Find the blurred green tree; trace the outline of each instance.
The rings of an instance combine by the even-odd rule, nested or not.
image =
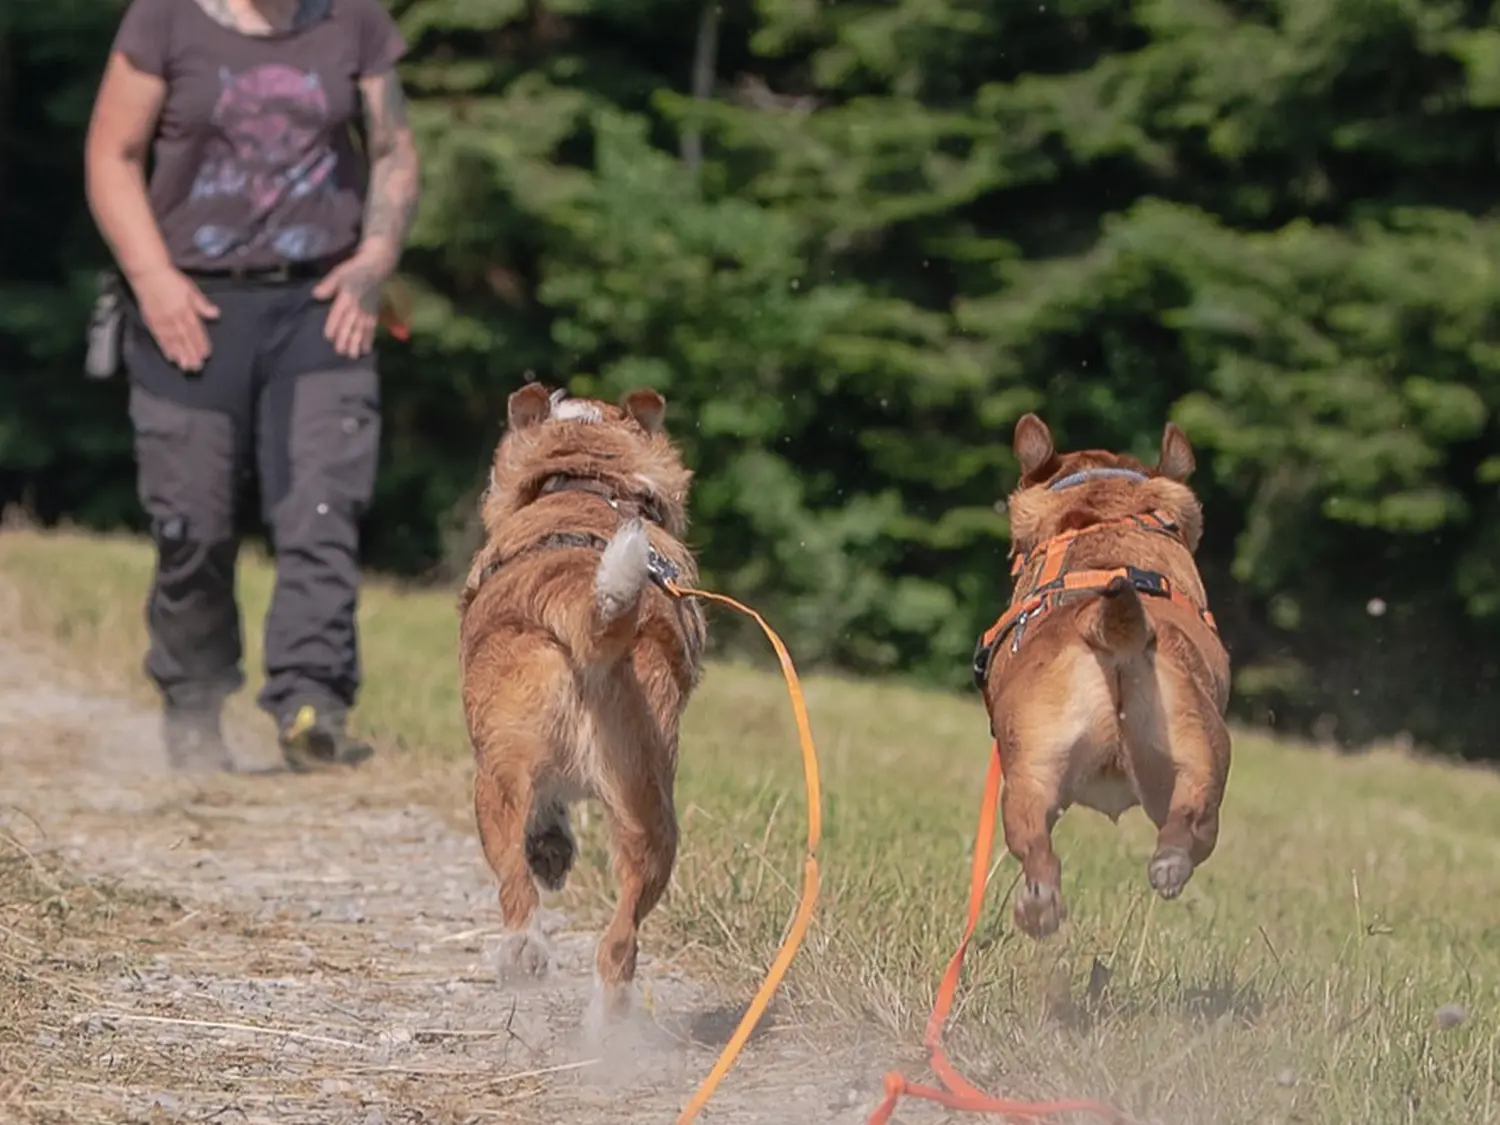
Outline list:
[[[1395,0],[1058,0],[1031,6],[988,0],[609,0],[395,0],[413,50],[405,71],[427,167],[427,201],[405,269],[417,294],[412,343],[388,346],[385,463],[366,543],[375,565],[445,577],[473,544],[472,505],[511,390],[530,377],[601,395],[649,382],[669,396],[672,424],[698,474],[693,537],[709,581],[764,606],[804,661],[963,686],[973,640],[1007,597],[1005,521],[992,508],[1014,481],[1009,428],[1024,410],[1040,409],[1065,446],[1114,446],[1152,457],[1165,419],[1177,418],[1196,441],[1209,526],[1201,561],[1236,662],[1240,715],[1357,744],[1401,732],[1458,753],[1492,757],[1500,664],[1500,373],[1496,126],[1500,124],[1500,10],[1493,3]],[[0,402],[0,496],[105,526],[134,519],[120,388],[77,378],[89,271],[101,260],[78,191],[77,138],[115,16],[110,8],[69,4],[7,8],[0,45],[0,358],[17,391]],[[720,644],[738,644],[734,625],[715,622]]]

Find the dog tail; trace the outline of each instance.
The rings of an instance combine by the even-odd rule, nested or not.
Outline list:
[[[650,542],[644,523],[637,519],[624,524],[615,534],[602,553],[595,573],[590,620],[586,632],[585,651],[579,655],[582,662],[592,664],[612,662],[627,653],[634,639],[639,620],[641,596],[649,579]]]
[[[1102,592],[1102,596],[1083,613],[1080,623],[1085,640],[1096,648],[1123,658],[1138,655],[1155,641],[1155,630],[1147,615],[1139,593],[1127,579],[1116,576]]]

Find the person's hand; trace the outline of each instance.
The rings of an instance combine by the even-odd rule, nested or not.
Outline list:
[[[332,301],[325,324],[324,334],[342,357],[357,358],[369,352],[373,346],[379,310],[380,289],[390,271],[371,255],[357,253],[327,273],[313,290],[314,299]]]
[[[136,297],[146,327],[167,359],[184,371],[200,371],[211,351],[211,342],[203,320],[218,319],[219,310],[184,273],[173,267],[165,267],[159,271],[131,280],[131,287]]]

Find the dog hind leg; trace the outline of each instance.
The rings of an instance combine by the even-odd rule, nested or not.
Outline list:
[[[525,769],[498,769],[481,762],[475,778],[475,815],[483,851],[499,883],[498,900],[506,935],[500,951],[502,974],[517,973],[531,977],[545,975],[550,959],[547,944],[534,923],[539,896],[528,854],[527,825],[531,818],[532,784]]]
[[[627,986],[635,979],[639,927],[663,897],[669,883],[676,857],[678,835],[670,776],[663,776],[662,764],[666,761],[666,751],[653,747],[638,764],[640,768],[627,777],[616,776],[601,794],[610,818],[614,869],[619,893],[616,910],[596,949],[596,966],[607,1011],[619,1011],[627,1004]]]
[[[1216,846],[1220,807],[1229,768],[1230,744],[1228,731],[1212,700],[1172,666],[1160,661],[1155,670],[1131,669],[1125,678],[1127,703],[1124,712],[1125,739],[1139,786],[1143,809],[1158,829],[1157,846],[1147,866],[1148,881],[1163,899],[1175,899],[1198,867],[1208,859]]]
[[[1204,713],[1196,709],[1170,721],[1171,756],[1175,769],[1169,797],[1164,815],[1152,816],[1159,829],[1156,850],[1148,864],[1148,881],[1163,899],[1177,898],[1197,867],[1203,864],[1215,850],[1219,825],[1219,810],[1225,779],[1217,763],[1228,763],[1230,735],[1217,713]]]
[[[1007,848],[1022,866],[1022,881],[1014,896],[1013,910],[1016,927],[1035,940],[1055,933],[1068,914],[1060,889],[1061,863],[1055,852],[1050,835],[1061,812],[1059,794],[1065,760],[1061,754],[1031,760],[1018,755],[1006,755],[1019,766],[1005,776],[1001,799],[1001,812]]]

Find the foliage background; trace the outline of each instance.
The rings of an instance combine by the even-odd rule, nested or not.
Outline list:
[[[972,643],[1006,595],[1006,526],[991,508],[1015,480],[1009,427],[1027,409],[1040,409],[1064,446],[1123,446],[1151,458],[1167,417],[1193,436],[1209,527],[1201,563],[1236,662],[1240,716],[1354,745],[1400,735],[1471,757],[1498,756],[1500,490],[1500,232],[1495,215],[1500,108],[1500,10],[1478,0],[881,0],[829,3],[812,0],[394,0],[413,50],[404,69],[427,169],[425,210],[403,270],[418,295],[410,345],[387,344],[385,464],[366,536],[372,566],[443,581],[472,544],[471,507],[510,392],[530,377],[607,395],[644,382],[663,389],[698,481],[694,537],[710,582],[758,604],[783,627],[801,661],[964,686]],[[105,259],[81,198],[81,136],[119,6],[59,0],[0,9],[0,500],[98,527],[139,526],[121,380],[91,384],[79,374],[92,273]],[[745,641],[722,622],[721,644]]]

